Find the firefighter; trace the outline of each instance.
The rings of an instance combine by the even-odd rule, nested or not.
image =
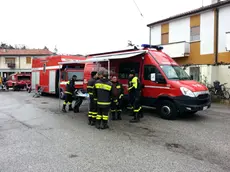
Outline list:
[[[138,122],[140,121],[140,117],[143,117],[142,108],[140,102],[141,90],[139,78],[136,76],[135,75],[135,71],[133,70],[131,70],[129,76],[128,90],[130,99],[130,102],[132,106],[133,112],[133,114],[134,118],[129,122]]]
[[[97,109],[96,124],[96,128],[100,129],[104,129],[109,128],[108,123],[110,107],[111,103],[112,93],[112,84],[108,79],[108,74],[107,70],[102,70],[98,72],[99,77],[100,76],[103,76],[98,80],[97,80],[94,86],[94,91],[95,97],[97,100]]]
[[[75,92],[75,82],[77,78],[77,76],[75,75],[73,75],[71,80],[68,81],[66,85],[65,97],[65,101],[64,101],[62,110],[63,112],[67,112],[66,109],[66,105],[68,102],[69,106],[69,111],[73,111],[72,105],[74,90]]]
[[[112,120],[122,120],[121,116],[122,108],[121,110],[122,99],[124,94],[123,93],[123,88],[122,84],[119,83],[116,76],[113,76],[111,81],[112,81],[113,86],[112,88],[112,92],[113,94],[111,106]],[[117,111],[117,115],[116,117],[116,113]]]
[[[95,83],[97,80],[97,73],[96,71],[92,71],[91,74],[91,78],[88,82],[87,87],[87,91],[90,96],[90,105],[88,115],[88,124],[91,125],[95,125],[97,112],[96,101],[96,99],[94,95],[93,94],[93,90]]]

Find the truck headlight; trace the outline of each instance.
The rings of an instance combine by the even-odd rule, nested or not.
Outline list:
[[[195,95],[192,91],[185,87],[180,87],[180,89],[183,95],[191,97],[195,97]]]

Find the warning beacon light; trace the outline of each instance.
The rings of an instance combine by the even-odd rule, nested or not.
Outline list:
[[[152,45],[146,44],[142,44],[141,47],[146,48],[152,48],[158,50],[156,51],[160,51],[164,48],[162,46]]]

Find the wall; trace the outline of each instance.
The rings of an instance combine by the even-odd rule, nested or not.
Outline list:
[[[200,19],[200,41],[201,39],[200,46],[200,53],[201,55],[206,54],[213,54],[214,52],[214,11],[211,11],[201,14]]]
[[[230,24],[229,19],[230,21],[230,6],[228,6],[219,9],[219,28],[218,26],[219,31],[218,48],[219,54],[218,58],[218,62],[221,62],[230,63],[230,53],[226,51],[226,32],[229,32],[230,30]]]
[[[190,38],[190,19],[188,16],[187,18],[176,20],[169,23],[169,43],[184,41],[185,41],[189,42]]]
[[[32,58],[31,60],[31,64],[27,64],[26,61],[26,57],[20,57],[20,60],[19,57],[15,57],[14,55],[15,61],[16,66],[15,69],[20,69],[18,68],[23,69],[31,69],[32,65]],[[0,57],[0,69],[10,69],[5,62],[5,57]]]
[[[150,37],[151,41],[151,45],[160,45],[161,43],[161,25],[156,25],[158,26],[151,27],[150,33],[151,31],[150,35],[151,33],[151,39]]]
[[[216,80],[220,81],[221,84],[226,83],[227,83],[226,87],[229,88],[230,88],[230,69],[229,67],[230,65],[221,65],[217,66],[207,65],[195,65],[186,68],[185,70],[190,76],[190,70],[188,70],[192,67],[200,67],[200,74],[202,78],[201,77],[202,82],[207,76],[207,83],[213,85],[213,82]]]

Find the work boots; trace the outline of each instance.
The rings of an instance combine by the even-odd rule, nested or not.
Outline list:
[[[62,112],[67,112],[66,109],[66,105],[63,105]]]
[[[72,104],[70,104],[69,107],[69,111],[73,111]]]
[[[91,125],[92,123],[92,117],[88,117],[88,125]]]
[[[117,113],[117,118],[118,120],[122,120],[121,116],[121,112],[119,110]]]
[[[130,120],[130,123],[136,123],[140,121],[140,118],[138,113],[134,113],[134,118]]]
[[[109,128],[108,123],[108,121],[107,120],[103,120],[102,123],[101,129],[105,129]]]
[[[115,112],[112,112],[112,120],[116,120],[116,116]]]
[[[96,122],[96,120],[97,119],[93,118],[92,117],[91,126],[94,126]]]
[[[95,127],[98,129],[102,128],[101,127],[101,118],[100,120],[96,120]]]

